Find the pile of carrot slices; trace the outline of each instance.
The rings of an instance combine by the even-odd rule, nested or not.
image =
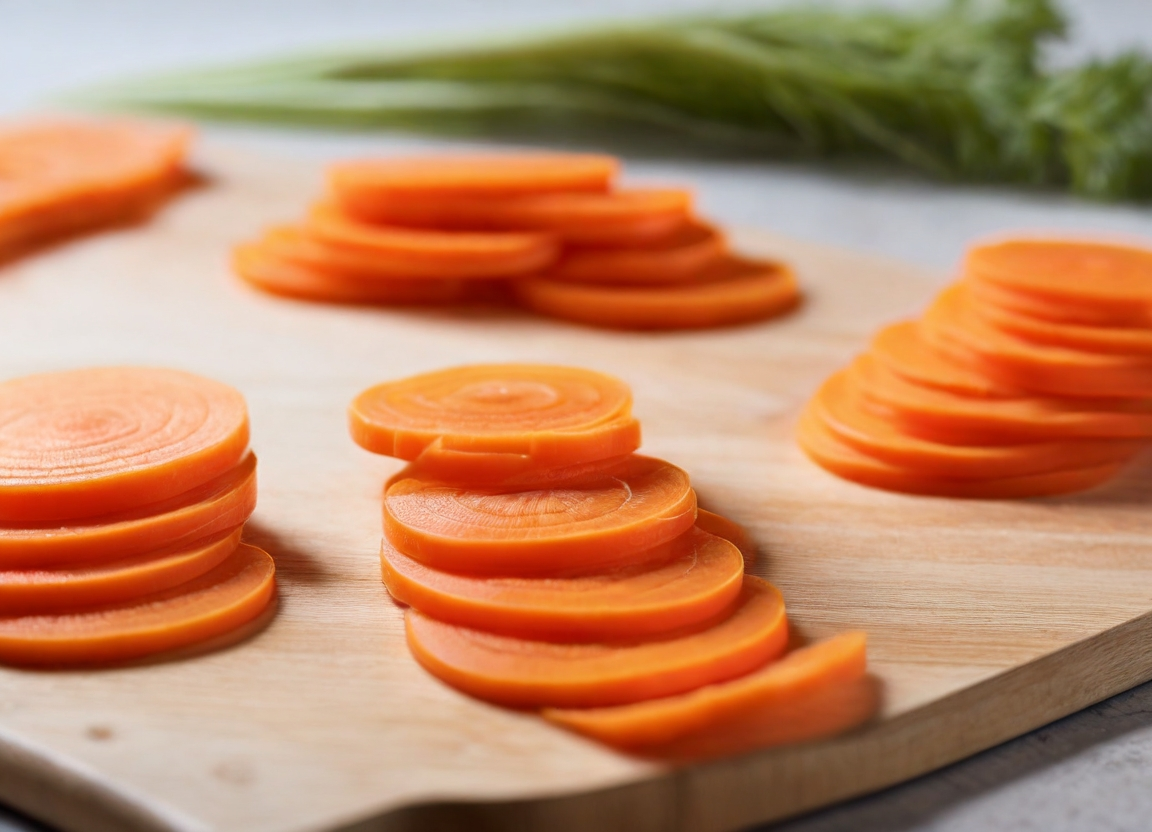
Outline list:
[[[680,329],[719,326],[769,318],[789,310],[800,300],[794,273],[784,263],[748,259],[731,253],[721,231],[693,216],[691,195],[685,190],[617,188],[618,160],[598,154],[543,154],[436,157],[347,162],[330,168],[328,197],[314,206],[302,223],[269,229],[259,240],[238,246],[234,253],[234,269],[247,282],[266,291],[304,299],[349,303],[418,304],[513,300],[539,313],[593,325],[629,329]]]
[[[746,533],[730,520],[699,510],[687,473],[665,461],[635,454],[641,439],[628,387],[615,378],[576,367],[514,364],[459,367],[379,385],[360,393],[349,408],[352,437],[365,449],[410,461],[384,488],[381,564],[384,582],[395,600],[406,605],[407,638],[412,654],[429,672],[460,691],[502,706],[540,710],[549,721],[631,752],[659,756],[713,755],[831,735],[863,722],[876,708],[876,693],[865,671],[865,636],[853,633],[789,651],[789,628],[782,597],[773,585],[745,573]]]
[[[868,351],[826,381],[801,415],[799,443],[811,458],[834,474],[866,485],[915,494],[981,498],[1031,497],[1079,491],[1106,482],[1152,439],[1152,250],[1103,242],[1015,239],[971,248],[964,262],[961,279],[941,292],[921,319],[888,326],[876,335]]]
[[[53,121],[0,127],[0,260],[33,245],[78,231],[130,221],[147,214],[187,179],[183,164],[191,134],[186,128],[125,121]]]
[[[241,531],[256,504],[256,460],[248,448],[248,416],[243,396],[229,386],[183,371],[121,366],[44,374],[0,382],[0,662],[28,666],[92,665],[125,661],[219,637],[258,617],[274,595],[274,565],[267,553],[241,542]]]

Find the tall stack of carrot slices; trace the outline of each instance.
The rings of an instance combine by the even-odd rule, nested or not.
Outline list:
[[[1050,495],[1087,489],[1107,481],[1152,438],[1152,250],[1101,242],[1016,239],[971,248],[965,260],[961,280],[941,292],[922,319],[888,326],[875,337],[868,352],[826,381],[800,418],[799,442],[813,460],[840,476],[870,486],[911,493],[959,497],[1005,498]]]
[[[28,246],[70,233],[134,219],[150,211],[186,178],[183,163],[190,137],[188,129],[135,122],[55,121],[0,127],[0,259]]]
[[[270,229],[260,240],[236,248],[234,268],[248,282],[275,293],[317,300],[386,304],[456,302],[499,298],[503,288],[522,304],[541,313],[595,325],[635,329],[675,329],[717,326],[772,317],[793,307],[800,297],[795,278],[786,265],[734,256],[720,231],[693,216],[691,194],[682,190],[614,188],[618,162],[612,157],[587,154],[535,154],[512,156],[433,157],[349,162],[331,167],[329,197],[313,207],[303,224]]]
[[[249,429],[245,401],[236,390],[218,382],[175,370],[123,367],[60,372],[0,382],[0,663],[40,666],[92,665],[128,660],[221,636],[260,615],[274,594],[274,564],[265,552],[240,542],[241,532],[256,503],[256,460],[248,449]]]
[[[875,692],[866,676],[864,635],[849,634],[788,653],[788,621],[779,591],[763,580],[745,574],[741,548],[715,531],[746,542],[738,525],[698,510],[688,474],[663,460],[637,455],[640,437],[629,388],[617,379],[578,368],[514,364],[460,367],[379,385],[360,393],[349,408],[352,437],[365,449],[410,461],[384,488],[383,582],[396,600],[407,605],[407,640],[416,659],[433,675],[467,694],[508,707],[538,709],[556,723],[631,752],[654,755],[710,755],[829,735],[863,722],[875,709]]]

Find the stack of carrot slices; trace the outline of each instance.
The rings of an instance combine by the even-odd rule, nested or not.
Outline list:
[[[248,419],[244,398],[230,386],[184,372],[123,366],[43,374],[0,383],[0,662],[21,665],[54,666],[103,664],[137,658],[223,635],[261,614],[274,594],[274,564],[266,552],[240,542],[241,530],[256,504],[256,460],[248,449]]]
[[[782,597],[771,584],[745,573],[743,530],[721,517],[698,511],[687,473],[663,460],[637,455],[640,437],[629,388],[617,379],[578,368],[514,364],[459,367],[369,388],[350,407],[351,435],[366,449],[410,461],[384,488],[382,573],[391,596],[410,607],[406,614],[408,643],[416,659],[433,675],[467,694],[508,707],[539,709],[553,722],[628,751],[653,755],[711,755],[829,735],[863,722],[875,708],[875,693],[865,673],[864,635],[852,633],[788,653],[788,624]]]
[[[31,245],[77,231],[136,219],[151,210],[186,179],[183,163],[190,137],[188,129],[135,122],[57,121],[0,127],[0,257],[6,257]]]
[[[734,256],[718,230],[693,216],[691,194],[682,190],[614,188],[613,181],[619,166],[613,157],[588,154],[534,154],[511,156],[434,157],[350,162],[332,166],[329,197],[313,207],[303,224],[272,228],[259,240],[236,248],[234,268],[249,283],[274,293],[315,300],[384,304],[451,303],[512,297],[536,312],[595,325],[632,329],[676,329],[718,326],[772,317],[793,307],[800,297],[795,278],[786,265]]]
[[[1005,498],[1050,495],[1087,489],[1107,481],[1152,438],[1152,250],[1100,242],[1017,239],[972,248],[965,259],[962,279],[942,292],[920,320],[889,325],[876,336],[869,351],[826,381],[801,417],[799,443],[815,461],[839,476],[871,486],[909,493],[958,497]]]

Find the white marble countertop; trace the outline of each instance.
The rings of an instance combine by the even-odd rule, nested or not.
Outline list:
[[[0,118],[49,107],[51,96],[68,88],[133,72],[252,57],[276,50],[444,33],[490,32],[610,17],[624,18],[664,12],[751,7],[756,3],[709,0],[503,0],[499,5],[483,0],[325,0],[167,0],[162,4],[141,0],[0,0]],[[1098,205],[1060,196],[986,187],[960,187],[874,174],[849,174],[767,162],[628,157],[628,171],[639,179],[672,179],[694,185],[704,213],[728,225],[756,225],[798,238],[892,256],[928,267],[945,279],[966,245],[977,236],[1014,230],[1067,229],[1134,234],[1152,239],[1152,207]],[[908,832],[962,832],[1014,830],[1143,830],[1152,825],[1152,682],[1026,736],[903,786],[775,827],[790,832],[881,829]],[[1139,44],[1152,51],[1152,9],[1147,0],[1064,0],[1075,27],[1074,54],[1107,53]],[[355,149],[427,147],[431,141],[408,136],[383,139],[323,133],[210,128],[207,137],[280,153],[324,157]],[[0,832],[42,829],[0,808]]]

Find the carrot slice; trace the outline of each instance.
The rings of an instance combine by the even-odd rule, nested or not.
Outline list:
[[[1142,449],[1143,443],[1137,440],[1088,439],[987,446],[947,444],[917,438],[902,431],[890,421],[869,412],[860,391],[846,372],[841,371],[831,375],[810,403],[813,414],[844,442],[864,453],[928,476],[961,479],[1016,477],[1068,469],[1079,469],[1117,463],[1130,458]]]
[[[875,713],[878,703],[877,687],[866,680],[866,639],[864,633],[848,632],[792,652],[746,676],[666,698],[611,707],[588,709],[544,709],[543,716],[552,722],[612,746],[642,754],[677,757],[714,756],[827,737],[861,724]]]
[[[514,289],[519,302],[536,312],[592,325],[630,329],[682,329],[724,326],[772,317],[794,308],[801,299],[794,273],[781,263],[748,260],[729,256],[722,259],[701,280],[688,284],[651,287],[600,286],[545,278],[531,278],[516,282]]]
[[[522,640],[438,622],[411,609],[406,614],[408,643],[415,658],[433,675],[461,691],[481,699],[515,707],[559,706],[572,708],[617,705],[671,695],[742,676],[780,655],[786,647],[788,627],[782,597],[772,585],[753,577],[747,577],[736,610],[723,621],[707,629],[676,638],[632,644],[567,644]]]
[[[697,503],[686,472],[664,461],[632,455],[617,465],[566,482],[512,489],[463,487],[413,478],[397,479],[387,487],[384,499],[384,530],[391,545],[427,566],[449,572],[507,575],[554,574],[573,569],[592,569],[619,564],[688,532],[695,522]]]
[[[667,236],[653,241],[649,245],[627,248],[569,248],[547,275],[552,279],[586,283],[632,284],[667,284],[693,281],[726,254],[726,240],[717,229],[699,220],[690,220]]]
[[[1057,323],[1124,328],[1152,328],[1152,309],[1141,306],[1130,306],[1123,310],[1105,308],[1101,309],[1085,304],[1076,304],[1035,295],[987,281],[964,278],[963,283],[973,299],[983,306],[990,306],[1033,318]]]
[[[594,371],[549,365],[506,364],[465,366],[424,374],[371,387],[355,398],[349,410],[350,431],[355,442],[371,452],[413,460],[438,439],[441,450],[528,455],[541,466],[567,464],[629,453],[639,445],[639,425],[630,417],[631,391],[622,381]]]
[[[871,342],[868,354],[886,369],[915,384],[976,398],[1011,398],[1021,396],[1021,391],[990,380],[982,373],[941,354],[923,339],[917,321],[905,321],[882,328]]]
[[[571,245],[616,246],[641,245],[667,236],[687,220],[691,203],[691,194],[682,190],[622,190],[602,193],[572,192],[499,197],[445,196],[416,193],[363,200],[347,196],[341,199],[341,207],[350,214],[367,222],[456,231],[529,231],[550,233]]]
[[[267,606],[275,591],[273,559],[257,547],[241,544],[226,560],[208,572],[184,584],[124,604],[71,613],[0,618],[0,662],[38,666],[91,665],[128,660],[199,642],[231,631],[258,616]]]
[[[358,220],[331,203],[318,203],[310,212],[305,231],[330,247],[340,246],[366,256],[378,257],[378,271],[385,270],[395,277],[477,278],[517,276],[541,270],[555,261],[559,252],[558,242],[551,235],[536,233],[473,233],[436,231],[375,225]]]
[[[969,308],[975,315],[994,328],[1035,344],[1092,352],[1132,356],[1152,356],[1152,328],[1138,328],[1107,326],[1089,326],[1067,323],[1057,323],[1020,314],[1004,308],[973,302],[975,298],[969,293]]]
[[[0,383],[0,522],[32,522],[90,517],[131,509],[176,496],[223,474],[239,462],[248,445],[248,419],[243,396],[227,385],[189,373],[163,369],[122,367],[100,368],[35,375]]]
[[[263,243],[240,245],[233,252],[233,268],[236,274],[250,285],[269,293],[292,298],[334,303],[400,305],[453,304],[500,299],[504,293],[501,282],[470,279],[439,280],[431,278],[390,279],[349,277],[291,261],[264,247]]]
[[[667,556],[636,565],[562,578],[478,578],[434,570],[406,556],[385,542],[381,550],[383,580],[392,597],[439,621],[496,633],[539,640],[571,642],[646,638],[708,622],[732,606],[739,595],[743,578],[744,558],[732,543],[694,528],[674,541]]]
[[[815,463],[841,478],[867,486],[916,495],[984,499],[1006,499],[1057,495],[1090,489],[1109,480],[1123,467],[1119,464],[1107,464],[1089,468],[1075,469],[1013,477],[1001,477],[979,480],[927,476],[919,472],[881,460],[861,452],[844,442],[823,423],[810,408],[801,415],[797,435],[800,447]]]
[[[192,545],[179,546],[96,565],[16,571],[0,571],[0,608],[8,614],[50,613],[129,601],[138,597],[162,591],[187,582],[209,571],[234,552],[240,543],[241,527]]]
[[[583,455],[585,461],[562,465],[544,466],[527,454],[491,453],[445,450],[438,439],[427,447],[397,478],[409,476],[425,480],[472,486],[487,486],[505,488],[538,488],[565,481],[621,463],[631,452],[616,454],[600,459],[589,458],[588,454]],[[627,442],[633,449],[639,445],[638,424],[629,417],[629,423],[636,426],[635,442]]]
[[[329,168],[329,182],[334,192],[343,200],[372,202],[377,199],[427,195],[490,197],[580,191],[605,192],[618,171],[619,163],[613,157],[593,154],[535,153],[531,154],[463,156],[459,155],[349,161],[335,164]]]
[[[69,525],[54,523],[38,526],[0,527],[0,569],[50,568],[83,563],[96,563],[143,554],[169,546],[187,544],[243,524],[256,508],[256,458],[249,453],[237,466],[203,485],[170,499],[121,514],[99,517],[88,523]]]
[[[745,564],[749,566],[757,559],[757,546],[745,528],[730,519],[698,507],[697,511],[696,528],[700,530],[727,540],[737,547],[744,557]]]

